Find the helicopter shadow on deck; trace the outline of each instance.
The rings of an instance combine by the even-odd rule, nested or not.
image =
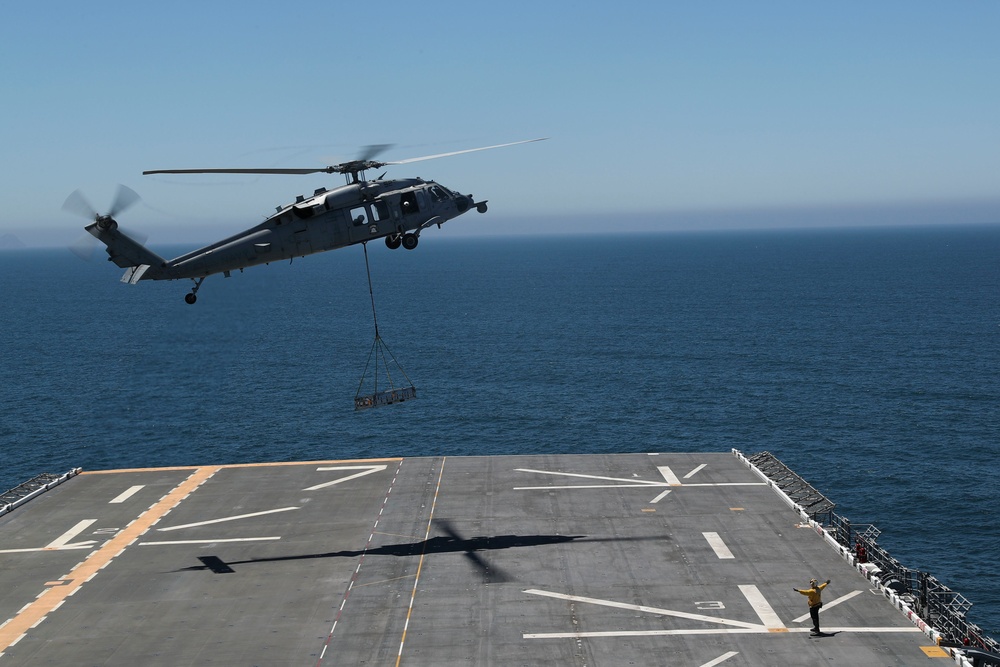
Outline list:
[[[211,571],[216,574],[235,574],[234,566],[279,562],[334,558],[356,558],[364,555],[406,557],[438,554],[461,553],[483,577],[486,583],[500,583],[514,580],[508,575],[491,563],[479,553],[514,548],[535,547],[565,543],[596,542],[612,542],[646,540],[667,540],[667,536],[608,538],[590,537],[583,535],[562,535],[548,534],[522,535],[512,534],[489,536],[462,537],[447,520],[435,520],[435,525],[439,526],[446,534],[419,541],[386,545],[362,550],[350,550],[260,558],[237,561],[226,561],[216,556],[198,556],[203,565],[183,568],[175,572]]]

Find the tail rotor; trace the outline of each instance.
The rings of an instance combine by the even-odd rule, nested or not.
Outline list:
[[[87,226],[88,233],[69,246],[70,251],[82,259],[87,260],[92,259],[94,250],[97,246],[97,237],[91,230],[98,232],[111,231],[119,227],[115,216],[129,209],[141,199],[135,191],[123,185],[119,184],[110,208],[107,213],[102,215],[93,207],[80,190],[76,190],[68,196],[62,206],[64,210],[90,220],[93,227]],[[145,242],[145,236],[134,234],[128,234],[141,244]]]

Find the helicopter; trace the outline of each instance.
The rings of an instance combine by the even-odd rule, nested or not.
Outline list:
[[[191,279],[195,285],[185,297],[186,304],[194,304],[205,277],[220,273],[229,278],[233,271],[336,249],[381,238],[389,249],[416,249],[422,231],[434,225],[438,226],[475,208],[480,213],[487,212],[487,201],[454,191],[436,182],[418,178],[384,179],[385,173],[372,181],[364,176],[367,170],[546,140],[540,138],[387,162],[373,159],[389,145],[370,145],[357,159],[327,167],[297,169],[277,168],[247,169],[161,169],[144,171],[142,175],[161,174],[289,174],[338,173],[345,176],[346,184],[332,189],[317,188],[310,197],[299,195],[293,203],[281,206],[262,223],[209,245],[167,261],[147,248],[137,239],[121,230],[115,217],[139,200],[139,195],[125,186],[120,186],[109,212],[103,215],[96,212],[79,191],[72,192],[62,207],[94,220],[84,230],[105,245],[109,260],[125,270],[121,282],[132,284],[145,280],[168,280]]]

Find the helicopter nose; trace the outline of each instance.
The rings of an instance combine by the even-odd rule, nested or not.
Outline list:
[[[473,204],[471,197],[459,196],[456,201],[456,206],[459,213],[463,213],[469,209],[469,207]]]

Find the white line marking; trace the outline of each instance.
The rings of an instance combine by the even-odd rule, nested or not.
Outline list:
[[[650,503],[655,504],[672,492],[670,489],[667,489],[654,498]]]
[[[193,540],[159,541],[140,542],[139,546],[181,545],[194,544],[209,544],[220,543],[243,542],[280,540],[281,536],[272,536],[270,537],[232,538]]]
[[[673,472],[669,466],[657,466],[658,470],[670,486],[682,486],[681,482]]]
[[[829,602],[824,604],[820,611],[821,614],[827,609],[833,607],[854,597],[862,593],[862,590],[856,590]],[[797,618],[792,621],[794,623],[799,623],[811,618],[809,613]]]
[[[768,631],[763,625],[703,615],[645,606],[579,596],[562,594],[534,589],[524,590],[525,593],[570,601],[586,603],[617,608],[646,612],[655,614],[730,626],[758,631]]]
[[[303,489],[305,491],[312,491],[338,484],[367,475],[384,470],[388,467],[386,463],[379,465],[351,466],[344,466],[322,467],[317,468],[318,471],[362,470],[358,473]]]
[[[297,507],[286,507],[277,509],[228,517],[181,525],[157,529],[164,532],[186,528],[195,527],[248,518],[300,509]]]
[[[685,487],[715,487],[738,486],[767,486],[768,484],[764,482],[732,482],[730,483],[686,483],[682,485]]]
[[[519,487],[513,487],[513,490],[544,490],[567,489],[588,489],[611,488],[640,488],[661,487],[667,486],[663,483],[649,484],[615,484],[575,485],[555,485],[541,486]]]
[[[77,543],[60,547],[56,549],[47,547],[33,548],[27,548],[0,550],[0,554],[26,553],[59,550],[69,550],[92,549],[95,541],[88,541],[90,542]]]
[[[735,651],[730,651],[711,661],[700,666],[701,667],[715,667],[720,664],[737,655],[739,655],[739,653]]]
[[[684,476],[684,479],[689,479],[699,472],[707,466],[707,464],[701,464],[695,468]]]
[[[664,486],[662,482],[631,479],[585,474],[558,472],[519,468],[514,471],[539,474],[572,477],[597,480],[624,482],[634,486]]]
[[[703,535],[719,559],[734,559],[734,556],[717,532],[704,532]]]
[[[48,549],[58,549],[68,545],[70,541],[97,521],[96,519],[93,520],[83,520],[79,522],[72,528],[45,547]],[[81,545],[72,545],[78,547]]]
[[[144,488],[145,485],[139,485],[131,487],[117,496],[113,499],[109,501],[109,504],[119,504],[124,502],[140,490]]]
[[[782,629],[786,628],[785,624],[781,621],[774,610],[755,585],[739,585],[739,588],[761,620],[765,627],[769,629]]]
[[[521,635],[525,639],[549,639],[617,637],[705,635],[734,634],[772,634],[781,635],[791,633],[804,633],[811,632],[811,628],[789,628],[779,633],[775,633],[768,629],[759,626],[755,628],[731,628],[676,630],[578,632],[548,633],[525,633]],[[843,632],[881,634],[914,632],[921,633],[920,629],[915,626],[907,627],[888,626],[884,627],[833,627],[824,629],[825,633],[831,633]]]

